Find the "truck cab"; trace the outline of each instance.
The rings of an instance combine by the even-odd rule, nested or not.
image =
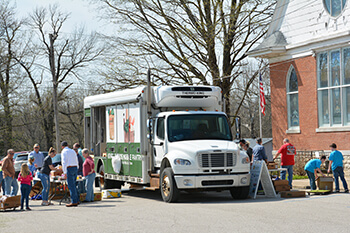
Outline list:
[[[249,185],[249,161],[245,153],[241,153],[236,143],[234,143],[227,117],[223,112],[191,111],[176,111],[159,113],[156,118],[153,140],[154,156],[154,167],[160,174],[161,191],[163,199],[171,201],[178,198],[179,190],[203,189],[207,190],[228,189],[232,190],[232,195],[237,198],[244,198],[248,195]]]

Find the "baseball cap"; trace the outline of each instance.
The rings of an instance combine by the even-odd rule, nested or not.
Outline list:
[[[68,143],[65,141],[64,140],[61,144],[61,146],[68,146]]]
[[[34,144],[33,148],[37,148],[38,147],[39,148],[40,147],[39,144]]]

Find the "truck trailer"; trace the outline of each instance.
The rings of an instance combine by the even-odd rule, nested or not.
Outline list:
[[[227,116],[222,110],[223,103],[221,89],[215,86],[147,86],[140,87],[86,97],[84,101],[85,129],[85,146],[90,149],[94,156],[95,168],[98,175],[96,182],[102,189],[119,188],[126,182],[134,186],[139,185],[147,189],[156,190],[160,189],[162,199],[166,202],[174,202],[178,200],[181,191],[204,190],[229,190],[233,198],[238,199],[248,198],[250,179],[250,162],[247,154],[239,149],[233,138],[229,121]]]

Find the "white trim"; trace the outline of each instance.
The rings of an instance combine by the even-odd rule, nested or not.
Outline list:
[[[342,127],[322,127],[316,128],[316,132],[318,133],[327,132],[345,132],[350,131],[350,126],[344,126]]]
[[[290,129],[288,129],[286,130],[286,134],[300,134],[301,133],[300,128],[301,127],[294,127]]]

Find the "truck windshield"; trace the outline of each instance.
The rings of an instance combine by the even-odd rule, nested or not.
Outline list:
[[[214,114],[196,114],[192,115],[173,115],[168,118],[168,140],[171,142],[189,140],[205,140],[209,139],[222,140],[228,140],[232,141],[232,136],[229,125],[227,119],[224,115]]]

